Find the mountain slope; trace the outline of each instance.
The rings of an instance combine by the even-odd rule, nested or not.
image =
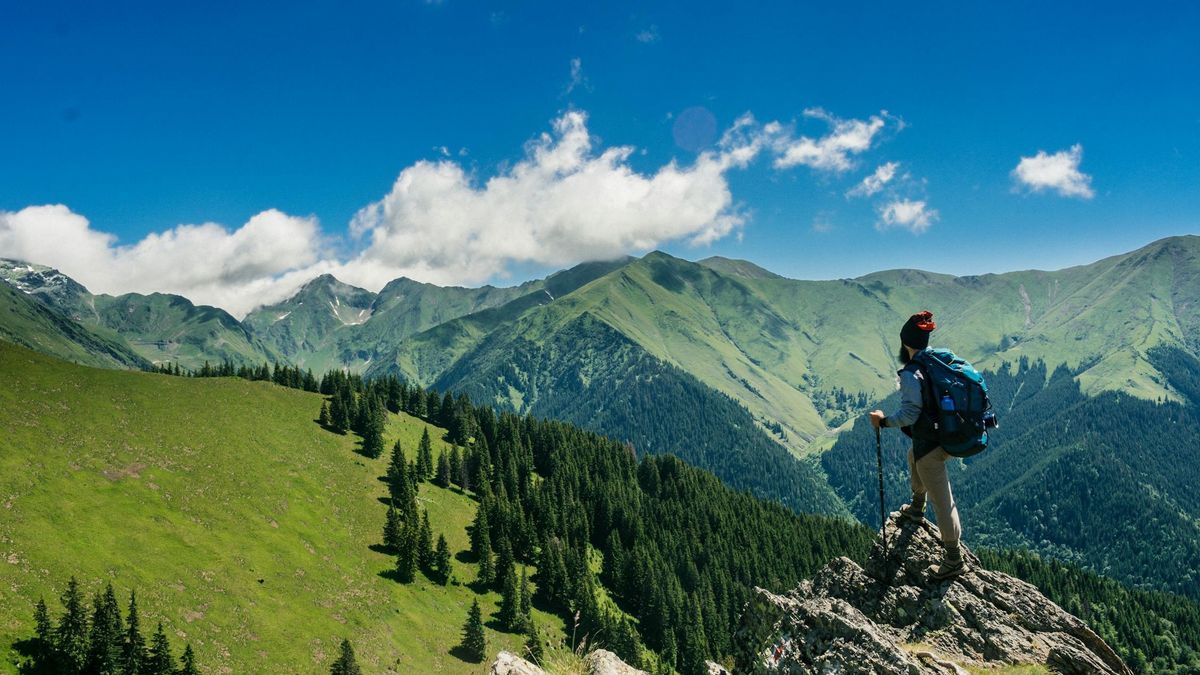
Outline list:
[[[57,598],[71,575],[77,576],[88,596],[107,579],[123,594],[136,588],[144,629],[162,619],[174,645],[191,642],[203,672],[327,672],[341,639],[348,636],[367,672],[478,672],[478,668],[450,655],[471,600],[478,597],[488,615],[496,609],[497,593],[477,594],[465,585],[399,584],[382,575],[394,566],[394,556],[373,550],[383,525],[386,459],[369,460],[355,453],[356,439],[322,430],[313,420],[322,400],[318,395],[232,378],[197,379],[81,368],[0,343],[0,370],[6,377],[0,392],[0,426],[6,430],[0,470],[4,515],[0,527],[0,671],[11,667],[10,643],[31,634],[33,605],[42,596],[57,616]],[[466,527],[475,512],[475,501],[465,494],[426,483],[420,486],[421,505],[428,509],[435,537],[443,533],[456,554],[470,548]],[[410,417],[392,416],[386,434],[389,444],[398,438],[412,459],[423,429],[440,431]],[[489,643],[518,650],[522,637],[488,630]],[[474,580],[474,568],[456,559],[451,564],[458,580]],[[550,638],[560,634],[549,614],[535,614]]]
[[[150,363],[133,351],[129,345],[119,338],[110,338],[91,331],[79,323],[62,315],[7,284],[0,283],[0,339],[80,364],[104,368],[150,368]]]
[[[0,280],[65,318],[81,323],[93,332],[114,342],[125,343],[143,359],[153,363],[172,362],[189,369],[198,369],[207,361],[217,363],[228,360],[238,364],[255,364],[276,360],[273,353],[262,345],[249,330],[225,311],[214,307],[194,305],[190,300],[177,295],[155,293],[147,295],[132,293],[119,296],[93,295],[83,286],[55,269],[14,260],[0,259]]]

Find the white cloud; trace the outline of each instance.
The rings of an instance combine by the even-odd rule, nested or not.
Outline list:
[[[881,231],[893,228],[907,229],[914,234],[920,234],[926,231],[939,216],[938,211],[927,207],[927,202],[923,200],[896,199],[885,204],[880,210],[880,221],[876,223],[876,228]]]
[[[611,258],[679,239],[702,245],[724,237],[742,225],[743,217],[735,208],[725,172],[747,165],[763,147],[750,116],[739,119],[720,141],[716,150],[702,153],[687,167],[673,161],[649,174],[638,173],[627,164],[635,149],[623,145],[598,151],[587,129],[585,113],[572,111],[555,120],[554,129],[528,144],[524,159],[480,185],[459,165],[451,161],[419,162],[401,172],[388,196],[358,212],[352,224],[352,234],[368,238],[369,244],[340,274],[349,282],[375,288],[400,274],[436,283],[477,283],[502,274],[511,263],[562,265],[582,260]]]
[[[0,255],[53,266],[99,293],[166,292],[181,294],[198,303],[219,306],[240,317],[257,306],[282,300],[315,275],[328,272],[346,281],[375,291],[399,275],[440,284],[474,284],[503,278],[514,265],[560,266],[640,252],[674,241],[703,245],[740,232],[748,215],[735,202],[727,176],[769,152],[781,168],[801,163],[818,168],[836,169],[870,146],[884,118],[845,121],[809,110],[832,124],[830,135],[812,143],[819,155],[797,155],[795,148],[810,141],[794,138],[779,122],[758,123],[749,113],[737,119],[714,145],[686,163],[673,160],[655,168],[638,171],[629,162],[638,149],[628,146],[603,147],[588,131],[586,113],[571,110],[554,121],[551,130],[527,143],[521,156],[481,181],[448,146],[436,146],[437,160],[418,161],[402,170],[388,194],[357,212],[346,235],[334,236],[345,255],[335,256],[324,243],[317,221],[268,209],[233,229],[217,224],[179,225],[128,244],[92,227],[86,218],[61,205],[33,206],[14,212],[0,211]],[[881,212],[882,224],[923,231],[937,215],[922,202],[900,202]],[[583,78],[577,59],[572,74]]]
[[[293,217],[273,209],[259,213],[233,232],[217,224],[181,225],[164,232],[150,234],[134,245],[120,246],[113,235],[92,229],[87,219],[62,205],[30,206],[16,212],[0,212],[0,256],[15,258],[56,267],[97,293],[164,292],[181,294],[198,303],[220,306],[239,316],[257,305],[283,299],[307,279],[319,256],[319,233],[314,219]]]
[[[656,42],[660,39],[659,31],[656,25],[652,25],[647,28],[640,31],[635,35],[636,40],[644,44],[648,44]]]
[[[868,197],[874,195],[893,179],[900,164],[899,162],[888,162],[877,167],[873,173],[867,176],[855,187],[846,193],[846,197]]]
[[[582,70],[582,63],[580,57],[575,57],[570,60],[570,78],[564,93],[569,94],[582,85],[586,84],[586,79]]]
[[[1052,190],[1065,197],[1076,197],[1090,200],[1094,195],[1091,185],[1091,176],[1079,170],[1083,149],[1081,144],[1075,144],[1069,149],[1050,154],[1040,149],[1034,157],[1022,157],[1012,173],[1014,179],[1034,192]]]
[[[774,162],[775,168],[787,168],[802,164],[816,170],[839,172],[845,171],[855,166],[851,156],[867,151],[886,124],[889,115],[884,111],[865,120],[842,120],[819,108],[804,110],[804,116],[826,121],[832,127],[828,134],[818,139],[805,136],[795,138],[779,129],[779,134],[775,141],[775,150],[778,155]]]

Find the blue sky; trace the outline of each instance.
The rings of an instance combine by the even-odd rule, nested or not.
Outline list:
[[[0,246],[0,255],[56,257],[64,240],[93,239],[113,267],[132,266],[162,249],[131,250],[148,236],[196,243],[203,259],[242,255],[263,243],[237,230],[267,212],[259,232],[309,239],[276,255],[295,255],[306,264],[280,268],[252,255],[230,291],[227,279],[178,280],[150,264],[136,289],[156,283],[230,307],[232,296],[324,263],[346,265],[380,238],[364,281],[398,270],[437,281],[510,283],[561,265],[565,257],[652,245],[684,257],[738,256],[798,279],[851,276],[882,268],[915,267],[962,274],[1082,263],[1166,236],[1200,231],[1200,6],[1193,3],[1003,3],[741,3],[687,4],[417,2],[380,3],[6,3],[0,15]],[[541,213],[542,192],[559,186],[537,183],[519,204],[491,197],[460,213],[447,200],[465,189],[432,192],[437,202],[413,211],[417,196],[392,190],[399,174],[421,162],[453,164],[473,191],[529,160],[541,134],[551,134],[546,149],[563,145],[554,125],[580,114],[594,157],[616,146],[634,149],[607,170],[652,177],[673,161],[685,170],[721,152],[720,136],[747,112],[756,120],[746,133],[763,143],[753,160],[719,170],[729,203],[712,205],[714,218],[678,223],[662,212],[684,212],[691,204],[655,203],[657,225],[602,244]],[[544,218],[549,225],[523,234],[560,241],[527,243],[535,253],[449,259],[446,247],[413,242],[454,222],[466,237],[480,211],[503,210],[507,222]],[[883,122],[864,150],[845,153],[845,166],[777,165],[786,148],[835,136],[837,121],[870,123]],[[872,196],[846,196],[864,178],[889,161],[899,163],[893,179]],[[91,285],[118,290],[129,270],[93,271]],[[94,254],[44,261],[79,276]],[[1041,150],[1045,160],[1023,184],[1013,170]],[[887,228],[887,205],[907,201],[899,221]],[[925,227],[912,227],[915,203],[924,203]],[[70,211],[25,213],[26,207],[53,204]],[[692,194],[712,195],[714,182],[697,182]],[[584,218],[577,228],[605,228],[608,221]],[[173,229],[203,222],[222,226],[201,231]],[[611,198],[579,210],[616,209]]]

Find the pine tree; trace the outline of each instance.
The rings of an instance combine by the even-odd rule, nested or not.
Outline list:
[[[416,516],[416,494],[410,476],[410,468],[404,457],[399,440],[393,447],[387,475],[392,503],[399,511],[402,519],[408,520]]]
[[[418,480],[423,482],[429,478],[433,468],[431,440],[427,426],[425,428],[418,446],[417,461],[417,474]]]
[[[343,639],[340,646],[340,654],[338,658],[332,665],[330,671],[331,675],[361,675],[361,671],[357,663],[352,646],[348,639]]]
[[[382,406],[375,397],[364,398],[363,405],[363,414],[364,420],[361,431],[363,438],[363,445],[362,450],[363,454],[370,458],[377,458],[382,454],[384,447],[383,437],[385,421],[385,416]]]
[[[389,505],[383,530],[383,544],[387,551],[395,553],[398,549],[402,532],[402,522],[398,513],[394,506],[389,503]]]
[[[433,563],[433,548],[432,533],[428,515],[428,512],[423,510],[422,519],[417,534],[417,553],[418,563],[421,569],[427,571],[431,570]]]
[[[123,646],[122,663],[126,675],[138,675],[144,671],[147,658],[146,646],[144,638],[140,632],[140,620],[136,600],[136,594],[131,590],[127,621],[126,635]]]
[[[35,620],[37,644],[36,660],[45,664],[53,653],[54,643],[53,629],[49,613],[44,600],[40,598],[35,607]]]
[[[65,673],[78,673],[82,671],[87,660],[88,648],[88,622],[82,596],[76,579],[72,577],[61,599],[65,611],[58,624],[55,636],[56,651],[60,659],[59,665]]]
[[[523,633],[532,623],[532,596],[528,580],[527,569],[523,565],[520,580],[520,591],[519,614],[520,625],[519,630]]]
[[[327,401],[323,401],[320,410],[318,421],[322,427],[329,427],[331,423],[330,409]]]
[[[417,539],[417,526],[410,522],[404,526],[397,553],[397,558],[395,572],[399,581],[403,583],[410,583],[414,580],[418,562]]]
[[[520,593],[514,571],[511,566],[507,570],[501,569],[497,571],[500,577],[501,595],[501,601],[496,614],[496,618],[503,629],[515,633],[521,632],[520,607]]]
[[[476,662],[482,662],[487,656],[486,640],[480,607],[476,598],[469,612],[463,631],[462,647],[468,658]]]
[[[437,469],[434,483],[440,487],[445,488],[449,488],[451,483],[451,467],[449,455],[444,449],[439,454],[437,462]]]
[[[435,580],[442,585],[448,584],[451,574],[451,553],[447,542],[444,535],[439,534],[439,536],[434,557],[433,569]]]
[[[175,675],[175,662],[168,639],[160,621],[152,640],[146,672],[150,675]]]
[[[532,620],[527,623],[526,638],[524,645],[527,657],[535,663],[540,664],[544,658],[544,645],[538,629],[535,623]]]
[[[177,675],[200,675],[199,671],[195,664],[195,655],[189,642],[186,646],[182,656],[180,669]]]
[[[124,633],[119,606],[110,582],[102,596],[99,592],[95,597],[91,631],[89,640],[88,671],[95,673],[118,673],[122,659]]]
[[[450,465],[450,476],[453,483],[461,488],[466,488],[466,481],[465,466],[463,460],[462,453],[456,444],[451,450],[449,459]]]

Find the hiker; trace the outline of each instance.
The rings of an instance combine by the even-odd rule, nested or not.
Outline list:
[[[926,405],[923,394],[927,386],[926,375],[913,359],[914,355],[928,348],[930,333],[937,327],[930,312],[923,311],[911,316],[901,329],[899,359],[903,367],[898,371],[901,397],[900,409],[888,417],[882,410],[873,410],[868,414],[875,429],[897,427],[912,438],[912,445],[907,454],[912,492],[911,502],[900,509],[901,517],[917,523],[923,522],[927,495],[932,501],[944,550],[943,562],[931,566],[929,574],[935,580],[947,579],[966,571],[960,548],[961,526],[944,462],[952,457],[939,444],[937,431],[932,415],[922,414]]]

